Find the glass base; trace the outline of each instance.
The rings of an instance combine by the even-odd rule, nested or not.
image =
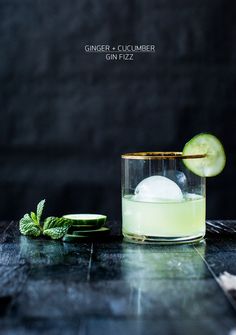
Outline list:
[[[125,243],[126,242],[134,243],[149,244],[175,244],[194,243],[198,243],[202,241],[204,237],[204,234],[197,235],[193,236],[188,236],[174,237],[176,236],[170,237],[154,236],[140,235],[123,233]]]

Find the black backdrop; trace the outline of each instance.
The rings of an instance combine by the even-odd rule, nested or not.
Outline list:
[[[185,142],[200,131],[212,132],[222,140],[226,149],[228,161],[224,174],[207,182],[208,218],[234,218],[236,213],[234,172],[236,143],[235,135],[236,79],[236,29],[235,10],[236,4],[235,0],[114,0],[57,0],[53,1],[43,0],[2,0],[0,4],[0,186],[1,193],[0,214],[1,219],[17,218],[34,207],[39,200],[46,197],[48,206],[45,213],[58,215],[68,212],[94,212],[107,213],[111,219],[120,219],[120,154],[124,152],[146,150],[181,150]],[[155,44],[158,50],[154,55],[137,55],[134,62],[107,62],[102,55],[89,55],[84,52],[84,44],[116,44]]]

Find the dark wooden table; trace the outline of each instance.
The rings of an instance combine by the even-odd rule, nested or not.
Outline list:
[[[1,233],[0,274],[0,334],[56,334],[89,334],[93,335],[124,334],[147,335],[203,334],[216,335],[221,334],[236,335],[236,308],[234,291],[232,288],[224,292],[221,286],[220,275],[225,271],[236,275],[236,239],[234,234],[208,234],[205,242],[195,245],[155,246],[130,244],[122,242],[119,223],[112,223],[113,234],[110,242],[97,243],[67,244],[56,241],[40,239],[32,239],[19,235],[18,224],[14,222],[9,223],[5,222],[0,225]],[[227,222],[233,227],[236,222]]]

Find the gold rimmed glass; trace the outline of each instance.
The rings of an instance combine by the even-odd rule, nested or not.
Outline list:
[[[165,243],[174,243],[195,242],[201,240],[205,234],[205,178],[196,175],[184,166],[184,160],[193,159],[200,159],[206,157],[203,155],[183,155],[182,152],[138,152],[136,153],[129,153],[122,155],[122,231],[125,239],[132,242]]]
[[[122,155],[121,157],[125,159],[150,159],[154,160],[161,159],[192,159],[203,158],[207,155],[203,154],[187,155],[185,155],[184,156],[182,152],[138,152],[134,153],[127,153]]]

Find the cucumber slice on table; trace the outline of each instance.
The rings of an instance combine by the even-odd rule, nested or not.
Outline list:
[[[100,229],[92,231],[93,230],[87,231],[74,231],[73,234],[66,234],[63,238],[63,242],[78,243],[76,242],[86,241],[84,242],[90,241],[101,240],[107,236],[110,231],[110,229],[106,227],[105,227],[100,228]]]
[[[92,230],[100,228],[100,226],[96,225],[73,225],[69,227],[68,232],[78,231],[85,230]]]
[[[67,220],[71,223],[72,226],[89,226],[89,228],[88,229],[93,227],[94,228],[99,228],[105,224],[107,218],[105,215],[97,214],[71,214],[67,215],[64,215],[63,218]]]
[[[97,237],[103,236],[108,234],[110,231],[110,229],[106,227],[101,227],[100,229],[92,230],[85,230],[73,231],[73,235],[80,236]]]
[[[83,235],[78,236],[70,234],[66,234],[63,238],[62,241],[64,242],[75,243],[80,242],[84,240],[85,240],[85,242],[89,240],[90,239],[86,236],[81,236]]]
[[[225,166],[226,160],[225,152],[223,146],[219,140],[213,135],[206,133],[202,133],[195,136],[190,141],[185,144],[183,151],[183,156],[203,154],[206,156],[202,158],[194,158],[184,159],[183,161],[186,167],[191,171],[197,175],[204,177],[210,177],[215,176],[222,172]]]

